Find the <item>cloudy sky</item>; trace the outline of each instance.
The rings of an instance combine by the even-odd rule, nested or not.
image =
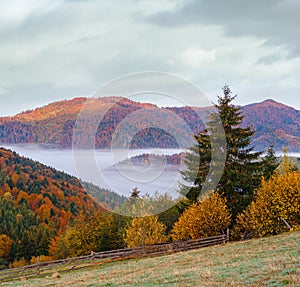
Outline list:
[[[110,81],[125,74],[146,71],[158,71],[172,73],[189,80],[198,86],[210,100],[216,101],[216,95],[220,95],[222,86],[227,83],[237,95],[236,104],[244,104],[261,101],[270,98],[300,109],[299,91],[300,67],[300,1],[290,0],[239,1],[235,0],[220,1],[214,0],[112,0],[108,1],[88,0],[5,0],[0,2],[0,94],[1,98],[0,115],[9,115],[57,100],[90,95],[98,88]]]

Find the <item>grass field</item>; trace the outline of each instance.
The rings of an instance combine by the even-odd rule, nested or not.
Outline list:
[[[300,286],[300,232],[293,232],[271,237],[242,242],[237,242],[216,246],[154,258],[136,259],[109,263],[82,271],[75,271],[65,274],[60,274],[59,279],[54,277],[25,280],[0,284],[0,286],[28,286],[32,287],[43,286],[132,286],[140,287],[145,286],[200,286],[275,286]]]

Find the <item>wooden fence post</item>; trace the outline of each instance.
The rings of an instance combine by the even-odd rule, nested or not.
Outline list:
[[[287,221],[283,218],[282,219],[283,222],[289,230],[290,229],[292,228]]]
[[[230,238],[229,235],[230,237],[229,228],[227,228],[226,237],[226,243],[228,243]]]
[[[41,274],[40,273],[40,256],[37,256],[37,275]]]

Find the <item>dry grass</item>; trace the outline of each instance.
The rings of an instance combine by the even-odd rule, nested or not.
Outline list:
[[[178,286],[182,287],[189,286],[265,286],[300,286],[300,232],[294,232],[272,237],[248,241],[231,243],[226,245],[210,247],[192,251],[179,253],[161,257],[115,262],[84,271],[74,271],[67,274],[61,274],[57,277],[26,280],[2,284],[1,286],[28,286],[32,287],[39,286],[55,286],[59,287],[72,286],[115,286]]]

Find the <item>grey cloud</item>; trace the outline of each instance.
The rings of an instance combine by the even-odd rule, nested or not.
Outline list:
[[[248,1],[232,0],[224,1],[212,0],[208,1],[204,0],[193,0],[173,11],[161,12],[148,17],[144,16],[144,20],[161,26],[174,27],[179,27],[189,25],[215,25],[223,27],[224,31],[227,36],[250,36],[260,38],[264,40],[266,45],[286,46],[290,52],[290,57],[298,57],[300,54],[300,36],[298,29],[300,22],[299,18],[300,10],[300,2],[291,0],[283,1],[276,0],[254,1]]]
[[[260,58],[257,62],[259,64],[269,65],[282,61],[283,59],[281,55],[273,54],[275,55],[268,55]]]
[[[193,24],[218,24],[216,25],[231,23],[236,23],[242,20],[257,20],[278,1],[277,0],[255,1],[247,1],[231,0],[225,1],[213,0],[209,1],[201,0],[192,0],[186,2],[187,4],[180,6],[175,10],[170,12],[166,11],[158,13],[149,17],[148,20],[161,25],[178,26]]]
[[[95,35],[93,36],[89,36],[83,37],[78,39],[77,41],[69,43],[72,45],[73,44],[78,44],[90,42],[95,42],[101,40],[102,37],[99,35]]]
[[[241,95],[237,100],[252,102],[258,97],[272,97],[277,95],[297,103],[300,58],[287,61],[291,57],[297,56],[299,46],[297,26],[300,2],[267,0],[259,2],[237,1],[230,0],[222,2],[214,0],[208,1],[177,0],[172,3],[184,3],[174,10],[175,5],[164,6],[161,0],[154,1],[142,0],[102,1],[95,0],[72,2],[76,0],[54,2],[49,0],[49,5],[39,5],[30,11],[21,19],[0,20],[0,86],[8,88],[0,90],[1,101],[0,115],[18,112],[31,107],[60,99],[91,94],[100,86],[115,78],[125,74],[143,71],[163,71],[181,75],[193,81],[214,98],[216,91],[227,81]],[[195,49],[197,57],[198,47],[200,51],[212,51],[214,58],[210,63],[202,62],[198,65],[190,65],[182,55],[186,55],[193,60]],[[273,70],[272,63],[283,64],[283,69]],[[151,11],[166,11],[148,17]],[[137,13],[144,16],[137,21]],[[256,36],[252,40],[243,36]],[[289,50],[285,49],[282,45],[288,46]],[[244,86],[238,86],[240,81]],[[245,38],[232,37],[240,36]]]

